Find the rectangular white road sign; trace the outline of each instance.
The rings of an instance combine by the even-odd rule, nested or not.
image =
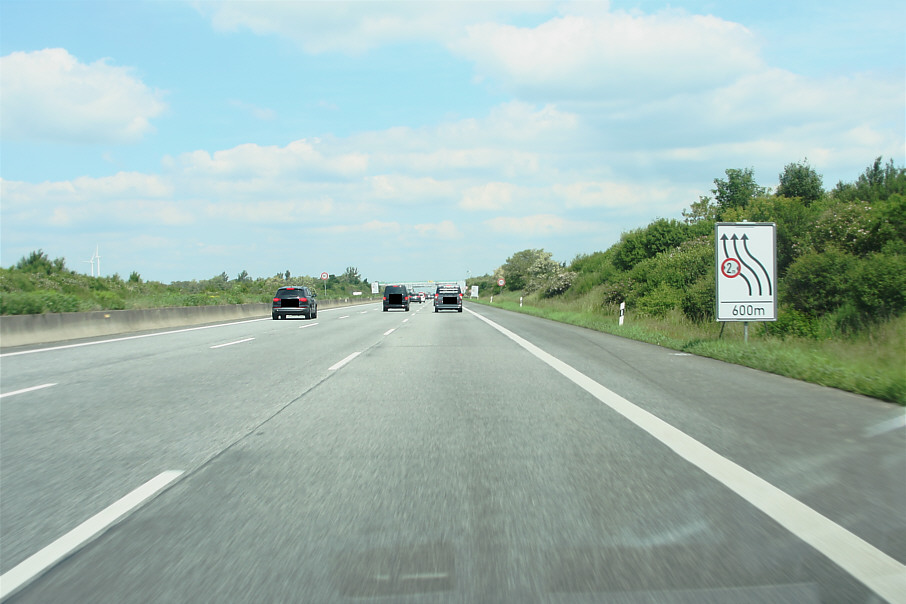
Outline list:
[[[717,223],[715,228],[716,290],[716,321],[777,321],[776,223],[745,223]]]

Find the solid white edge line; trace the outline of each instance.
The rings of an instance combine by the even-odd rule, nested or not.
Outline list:
[[[831,560],[870,589],[893,604],[906,603],[906,566],[760,477],[722,456],[685,433],[606,388],[582,373],[512,332],[476,312],[466,309],[470,313],[500,332],[571,381],[660,441],[680,456],[723,484]]]
[[[95,515],[0,576],[0,599],[5,598],[101,533],[152,496],[163,489],[184,472],[176,470],[163,472]]]
[[[15,395],[33,391],[50,387],[57,385],[55,382],[46,384],[30,387],[6,393],[0,394],[0,398],[2,398]]]
[[[251,337],[240,340],[236,341],[217,345],[211,346],[209,347],[212,349],[220,348],[250,341],[254,340],[255,338]]]
[[[360,352],[355,352],[347,356],[347,357],[328,368],[329,371],[334,371],[340,368],[351,361],[358,356],[362,352],[358,351]]]

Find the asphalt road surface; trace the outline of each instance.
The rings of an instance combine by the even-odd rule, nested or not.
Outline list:
[[[379,305],[322,310],[317,320],[259,320],[2,351],[0,362],[0,597],[14,603],[287,602],[546,602],[906,602],[906,434],[903,407],[553,322],[470,304],[463,313],[434,313],[429,303],[406,312],[382,312]]]

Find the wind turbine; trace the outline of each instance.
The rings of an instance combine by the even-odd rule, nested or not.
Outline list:
[[[92,258],[92,261],[97,261],[97,276],[100,277],[100,258],[98,250],[99,250],[99,248],[96,244],[96,249],[95,254]]]
[[[93,278],[94,274],[94,257],[93,257],[89,260],[83,260],[82,262],[91,264],[91,275]]]

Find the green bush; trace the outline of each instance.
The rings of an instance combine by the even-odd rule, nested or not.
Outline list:
[[[79,299],[75,296],[53,291],[35,291],[31,292],[5,292],[0,295],[0,314],[7,315],[15,315],[72,312],[83,310],[83,306]]]
[[[906,309],[906,256],[878,254],[874,254],[857,262],[853,268],[849,280],[853,304],[858,311],[872,319],[890,318]]]
[[[781,307],[778,311],[777,321],[765,323],[765,329],[767,333],[784,338],[788,337],[811,338],[817,338],[819,334],[819,329],[818,322],[804,313],[792,308],[785,308]]]
[[[795,309],[808,315],[815,316],[830,312],[840,307],[850,299],[850,275],[859,260],[850,254],[832,248],[823,253],[812,252],[797,259],[790,267],[781,286],[781,291],[786,301]]]
[[[634,306],[637,312],[646,316],[659,318],[664,317],[681,304],[683,293],[678,289],[672,286],[662,282],[653,290],[644,296],[637,299]]]
[[[713,321],[716,305],[715,278],[712,270],[710,274],[703,275],[693,284],[684,290],[680,303],[680,307],[684,315],[691,320],[700,322]]]

